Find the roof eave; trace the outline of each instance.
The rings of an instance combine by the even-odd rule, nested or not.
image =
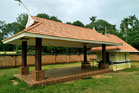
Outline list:
[[[111,46],[115,46],[122,45],[122,43],[118,43],[108,42],[100,41],[86,40],[76,39],[63,37],[53,36],[38,34],[26,32],[23,33],[19,34],[15,36],[12,36],[11,38],[1,41],[5,44],[9,44],[8,43],[17,39],[19,39],[25,37],[25,36],[35,38],[35,37],[49,39],[55,39],[60,40],[71,41],[75,42],[88,43],[102,44],[110,45]]]
[[[4,44],[8,44],[8,43],[17,39],[23,38],[25,35],[25,33],[23,33],[13,36],[10,37],[10,38],[2,40],[2,41]]]
[[[132,51],[124,50],[109,50],[106,52],[128,52],[132,53],[130,52],[134,53],[138,53],[139,51],[134,51],[130,50]],[[94,52],[103,52],[100,50],[98,51],[91,51]]]

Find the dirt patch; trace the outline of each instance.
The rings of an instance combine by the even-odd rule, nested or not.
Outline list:
[[[73,81],[68,81],[63,84],[71,84],[75,82]]]
[[[14,80],[10,80],[14,86],[18,85],[20,83]]]
[[[92,76],[92,77],[97,79],[102,78],[112,78],[112,76],[108,76],[100,75],[95,75],[97,76]]]
[[[97,76],[92,76],[92,78],[96,78],[97,79],[102,78],[102,75],[95,75]]]
[[[103,78],[112,78],[112,76],[103,76]]]

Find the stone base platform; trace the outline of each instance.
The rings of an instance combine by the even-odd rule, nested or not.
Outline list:
[[[109,67],[109,65],[107,64],[101,63],[100,65],[100,69],[108,69]]]
[[[87,70],[91,69],[91,64],[88,62],[84,63],[84,61],[81,65],[81,67],[83,70]]]
[[[122,64],[117,64],[109,65],[109,68],[112,69],[114,70],[112,71],[117,71],[125,69],[127,69],[131,68],[131,63],[120,63]]]
[[[22,75],[28,75],[29,73],[29,67],[19,67],[19,73]]]
[[[14,75],[16,77],[20,79],[21,80],[22,80],[28,84],[28,85],[33,86],[41,86],[53,84],[64,82],[69,81],[80,79],[88,77],[97,75],[102,74],[109,73],[107,72],[112,72],[112,70],[110,69],[96,69],[86,70],[82,70],[82,69],[78,67],[73,67],[75,68],[58,69],[54,70],[49,70],[45,71],[45,80],[36,81],[33,79],[32,78],[32,74],[28,75],[22,75],[18,74]]]

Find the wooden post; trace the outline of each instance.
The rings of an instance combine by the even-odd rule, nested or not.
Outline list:
[[[102,63],[100,63],[100,68],[103,69],[109,68],[109,66],[106,62],[106,45],[104,44],[102,44]]]
[[[102,59],[104,64],[106,64],[106,45],[104,44],[102,44]]]
[[[44,80],[45,78],[45,73],[46,72],[42,71],[41,67],[42,53],[42,48],[41,50],[42,46],[42,39],[40,38],[36,38],[36,42],[35,51],[36,51],[35,54],[35,71],[32,72],[32,79],[36,81]]]
[[[22,41],[22,67],[26,67],[27,65],[27,41]]]
[[[87,60],[87,47],[88,46],[84,45],[84,61],[86,64]]]
[[[82,67],[80,68],[85,69],[91,69],[91,66],[89,62],[87,62],[87,45],[85,45],[83,46],[84,50],[84,62],[82,63]]]
[[[109,67],[109,66],[106,62],[106,44],[102,44],[102,62],[99,63],[99,67],[103,69],[105,69]],[[107,29],[105,26],[105,32],[104,30],[103,35],[106,35]]]
[[[28,75],[29,73],[29,68],[27,66],[27,41],[22,41],[22,65],[19,69],[19,73],[22,75]]]
[[[35,55],[35,70],[38,71],[36,70],[41,70],[41,66],[42,52],[42,48],[41,50],[42,46],[42,39],[40,38],[36,38],[36,41],[35,52],[36,50]]]

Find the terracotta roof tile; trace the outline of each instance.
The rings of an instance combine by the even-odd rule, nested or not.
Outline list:
[[[63,37],[77,39],[85,40],[96,41],[105,42],[120,43],[114,40],[112,40],[108,37],[99,33],[96,31],[92,29],[85,28],[71,25],[62,23],[60,22],[58,22],[50,20],[37,17],[32,16],[32,17],[37,23],[34,25],[27,28],[13,36],[11,37],[13,37],[20,34],[20,33],[24,33],[25,32],[38,34],[47,35],[61,37]],[[8,40],[6,39],[2,41]]]
[[[114,41],[124,44],[121,46],[107,46],[106,49],[107,51],[112,50],[116,50],[129,51],[136,51],[134,52],[139,51],[133,47],[121,39],[115,35],[109,34],[105,35],[108,37],[113,41]],[[102,47],[95,47],[97,48],[93,48],[90,50],[95,52],[96,51],[101,51],[102,49]]]

